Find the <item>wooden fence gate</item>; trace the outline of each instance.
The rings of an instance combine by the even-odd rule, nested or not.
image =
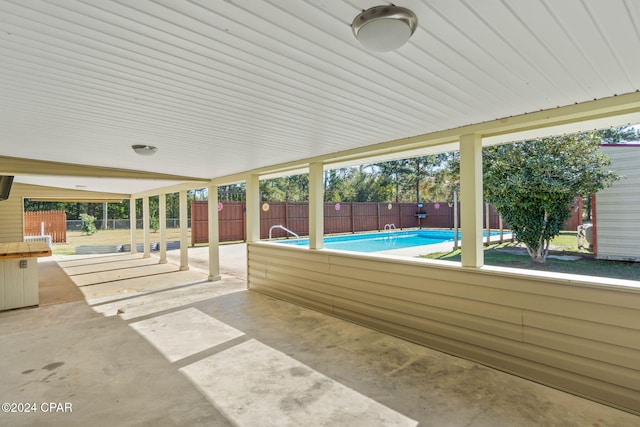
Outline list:
[[[39,211],[35,212],[24,212],[24,236],[29,236],[50,235],[53,243],[66,243],[66,215],[65,211]]]

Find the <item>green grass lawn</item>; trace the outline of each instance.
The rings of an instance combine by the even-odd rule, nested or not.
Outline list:
[[[78,231],[67,231],[67,243],[53,243],[53,254],[67,255],[76,254],[76,246],[82,246],[86,245],[90,246],[113,245],[129,244],[131,239],[129,229],[122,230],[100,230],[91,236]],[[180,240],[180,228],[167,228],[167,242]],[[139,229],[136,232],[136,243],[142,243],[144,239],[144,235],[143,230]],[[150,236],[151,242],[160,242],[160,233],[151,231]],[[191,244],[191,228],[187,230],[189,245]],[[207,246],[207,243],[194,245],[197,246]],[[234,243],[238,242],[224,242],[220,244]]]
[[[533,263],[524,246],[511,243],[505,243],[486,247],[484,253],[486,265],[565,273],[622,279],[633,280],[640,280],[640,263],[615,261],[596,260],[590,250],[577,248],[576,233],[564,232],[552,241],[550,255],[547,259],[545,264]],[[460,250],[444,253],[434,253],[422,256],[424,258],[454,261],[460,261]],[[580,256],[578,260],[567,260],[555,258],[555,256]]]
[[[53,246],[53,254],[75,254],[75,248],[78,246],[89,245],[93,246],[129,244],[131,239],[130,234],[130,230],[100,230],[92,235],[86,235],[79,231],[67,231],[67,243],[55,243]],[[176,241],[180,240],[180,230],[176,228],[167,229],[167,241]],[[158,242],[160,239],[160,232],[150,232],[150,238],[152,242]],[[144,238],[143,230],[139,229],[136,234],[136,241],[139,243],[143,242]],[[189,241],[190,243],[190,228],[188,231]]]

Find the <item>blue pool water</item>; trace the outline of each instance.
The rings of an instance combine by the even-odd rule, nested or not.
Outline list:
[[[445,242],[454,241],[455,232],[452,230],[410,230],[408,231],[376,232],[371,233],[347,235],[335,236],[325,236],[324,241],[324,247],[330,249],[334,249],[357,252],[375,252],[441,243]],[[309,243],[307,238],[282,240],[277,243],[299,246],[304,246],[308,247]],[[461,233],[457,232],[460,240]]]

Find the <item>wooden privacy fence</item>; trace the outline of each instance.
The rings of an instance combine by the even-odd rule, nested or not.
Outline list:
[[[387,224],[393,224],[397,229],[418,227],[429,228],[454,228],[454,203],[424,203],[420,210],[415,203],[392,203],[344,202],[344,203],[324,203],[324,229],[327,234],[383,230]],[[260,238],[264,239],[269,237],[269,229],[275,225],[282,225],[302,236],[309,234],[308,221],[309,213],[308,202],[261,202],[260,217]],[[218,206],[220,241],[246,241],[246,218],[244,201],[221,201]],[[208,242],[208,201],[191,201],[191,245]],[[499,215],[491,205],[489,214],[490,228],[499,229]],[[286,237],[287,233],[280,229],[273,229],[272,237]],[[426,213],[427,217],[419,220],[415,214],[419,211]]]
[[[24,212],[24,236],[29,236],[50,235],[53,243],[64,243],[67,241],[66,234],[66,215],[65,211],[40,211],[36,212]]]

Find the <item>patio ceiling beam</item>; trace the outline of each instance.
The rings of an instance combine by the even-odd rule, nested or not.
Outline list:
[[[20,187],[20,191],[24,197],[32,201],[47,202],[61,202],[100,203],[109,202],[118,203],[125,199],[129,198],[131,194],[111,192],[103,192],[87,190],[71,189],[62,189],[54,187],[19,183],[14,182],[15,188]]]
[[[187,191],[195,189],[204,188],[208,187],[210,184],[210,180],[202,180],[200,181],[190,181],[170,186],[160,187],[153,189],[145,191],[132,194],[132,197],[139,198],[150,196],[156,196],[160,194],[167,194],[178,193],[182,191]]]
[[[413,150],[422,150],[430,147],[436,152],[447,151],[459,141],[461,135],[477,134],[483,138],[483,145],[490,145],[538,137],[542,134],[546,135],[567,133],[590,129],[599,129],[611,126],[621,126],[640,122],[640,92],[636,92],[605,98],[514,116],[501,118],[486,122],[467,125],[451,129],[384,142],[316,157],[301,159],[297,161],[273,165],[248,171],[244,173],[214,178],[211,182],[217,185],[224,185],[228,183],[242,182],[246,174],[256,174],[262,176],[274,176],[305,172],[308,164],[315,163],[323,163],[326,168],[341,167],[348,164],[355,165],[372,158],[381,162],[385,157],[399,159],[404,154]]]
[[[12,175],[16,176],[25,175],[72,176],[75,177],[89,177],[154,180],[185,181],[208,182],[208,179],[193,177],[152,172],[112,168],[89,165],[81,165],[77,164],[20,158],[4,156],[0,156],[0,175]]]

